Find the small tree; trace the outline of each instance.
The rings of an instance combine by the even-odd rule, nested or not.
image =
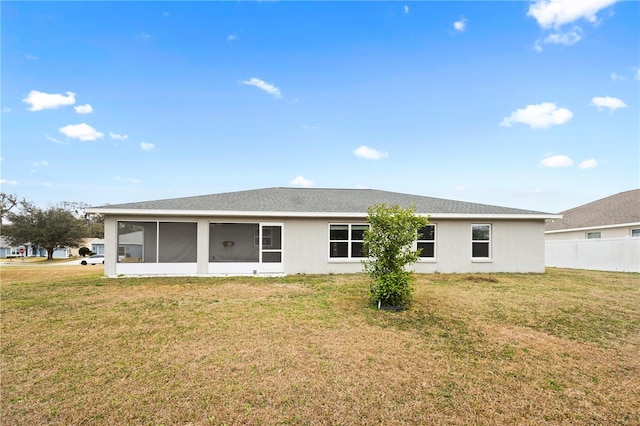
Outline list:
[[[28,202],[22,201],[20,213],[9,213],[8,218],[12,225],[3,227],[3,235],[11,245],[33,244],[46,249],[48,259],[52,259],[54,250],[59,247],[77,247],[82,241],[85,231],[84,223],[75,217],[71,212],[61,207],[50,207],[46,209],[41,209]]]
[[[85,257],[92,254],[91,250],[89,248],[85,247],[81,247],[78,252],[80,256]]]
[[[370,227],[364,234],[364,251],[368,258],[363,261],[365,270],[373,280],[370,289],[370,294],[374,302],[394,306],[403,306],[409,302],[413,289],[411,285],[411,271],[407,271],[406,266],[413,264],[419,259],[420,250],[412,251],[412,245],[418,238],[418,231],[429,223],[428,218],[416,215],[414,206],[404,209],[400,205],[389,206],[382,204],[368,208],[368,220]]]
[[[2,227],[4,220],[12,209],[16,207],[20,202],[18,196],[14,194],[9,194],[2,192],[0,195],[0,234],[2,234]]]

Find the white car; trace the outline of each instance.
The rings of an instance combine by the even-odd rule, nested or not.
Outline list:
[[[91,255],[89,258],[81,260],[81,265],[85,265],[92,264],[90,265],[100,264],[104,264],[104,255],[100,254],[93,254],[95,255]]]

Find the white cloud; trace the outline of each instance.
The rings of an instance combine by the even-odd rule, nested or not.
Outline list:
[[[93,109],[91,105],[90,104],[87,104],[83,105],[79,105],[74,107],[76,113],[81,114],[89,114],[93,112]]]
[[[231,34],[227,37],[227,41],[231,42],[232,41],[236,41],[238,38],[239,37],[235,34]]]
[[[570,46],[576,43],[581,40],[581,34],[582,32],[580,28],[575,27],[570,31],[562,33],[556,33],[548,35],[544,40],[544,44],[559,44],[563,45]]]
[[[403,9],[405,14],[408,14],[409,12],[409,7],[408,5],[404,5]]]
[[[0,179],[0,184],[17,185],[18,183],[17,181],[13,180]]]
[[[55,138],[45,134],[45,138],[49,141],[60,144],[64,144],[67,142],[61,141]]]
[[[74,139],[78,139],[81,141],[93,141],[101,138],[105,135],[103,133],[99,132],[91,126],[85,123],[74,125],[68,125],[63,127],[59,129],[60,133],[61,133],[70,138]]]
[[[637,70],[636,68],[636,72],[635,76],[636,80],[640,80],[640,68],[638,68]]]
[[[465,18],[463,16],[460,20],[456,21],[453,23],[453,27],[456,31],[461,32],[465,31],[466,27],[466,22],[469,21]]]
[[[31,54],[27,54],[25,58],[28,60],[37,60],[37,57],[36,56]]]
[[[154,149],[155,149],[155,145],[152,143],[145,142],[141,142],[140,145],[141,149],[145,151],[150,151]]]
[[[242,81],[243,84],[257,87],[262,90],[272,95],[277,99],[282,98],[281,92],[276,86],[254,77],[253,77],[248,80]]]
[[[624,81],[628,79],[624,76],[620,75],[615,72],[612,72],[610,75],[611,81]]]
[[[50,163],[47,162],[49,161],[44,160],[40,161],[32,163],[33,166],[36,167],[41,167],[46,166]]]
[[[46,187],[52,187],[53,185],[49,182],[43,182],[40,184]]]
[[[303,176],[298,176],[289,182],[291,185],[308,188],[313,186],[314,182],[304,178]]]
[[[7,113],[11,112],[11,108],[9,107],[3,107],[2,109],[2,113]]]
[[[110,131],[109,134],[110,138],[113,139],[120,140],[124,140],[128,139],[128,135],[124,134],[123,135],[115,133]]]
[[[573,165],[573,160],[566,156],[562,155],[555,155],[546,158],[542,160],[540,164],[545,167],[555,168],[558,167],[569,167]]]
[[[141,182],[137,179],[133,178],[129,178],[128,181],[132,183],[137,184]]]
[[[594,168],[598,166],[598,164],[597,160],[593,159],[589,159],[580,163],[579,166],[580,169],[589,169]]]
[[[540,40],[537,40],[534,45],[533,48],[536,52],[542,52],[543,50],[542,44]]]
[[[62,106],[71,105],[75,103],[75,93],[68,91],[64,94],[50,94],[43,92],[32,90],[26,98],[22,99],[22,102],[32,105],[28,109],[31,111],[38,111],[46,109],[56,109]]]
[[[573,113],[569,110],[565,108],[559,108],[553,103],[545,102],[545,103],[529,105],[524,108],[512,112],[509,117],[504,118],[500,125],[509,127],[515,123],[519,123],[526,124],[533,128],[547,128],[556,125],[560,125],[566,123],[573,117]]]
[[[363,159],[372,160],[377,160],[388,157],[390,155],[386,152],[380,152],[374,148],[368,147],[363,145],[359,147],[354,150],[354,154],[358,157]]]
[[[545,29],[554,28],[558,28],[562,26],[579,20],[584,19],[591,23],[597,23],[597,13],[615,3],[619,0],[536,0],[529,8],[527,15],[535,18],[540,26]]]
[[[624,108],[628,106],[620,99],[607,96],[605,97],[593,97],[590,105],[595,106],[600,110],[607,108],[611,111],[615,111],[617,109]]]

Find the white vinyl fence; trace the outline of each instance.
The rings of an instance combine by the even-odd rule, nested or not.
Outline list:
[[[634,237],[625,237],[623,238],[589,239],[583,240],[549,240],[545,242],[545,250],[546,266],[553,267],[609,271],[632,272],[640,272],[640,238]]]

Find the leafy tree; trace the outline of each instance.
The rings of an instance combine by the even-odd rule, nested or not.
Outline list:
[[[65,201],[60,204],[61,207],[70,212],[77,218],[83,220],[85,224],[85,237],[92,238],[104,238],[104,219],[103,215],[99,214],[86,213],[86,208],[90,206],[83,202],[71,202]]]
[[[3,222],[8,213],[20,203],[18,196],[14,194],[9,194],[2,192],[4,193],[0,193],[0,233],[2,233],[2,228]]]
[[[73,213],[62,207],[50,207],[46,209],[41,209],[26,201],[22,201],[20,213],[9,212],[8,218],[12,225],[3,228],[3,235],[11,245],[33,244],[46,249],[48,259],[52,259],[53,251],[59,247],[76,247],[81,243],[85,233],[85,227],[83,221],[75,217]]]
[[[370,294],[374,302],[394,306],[402,306],[408,303],[413,292],[411,271],[406,271],[406,266],[413,264],[419,259],[420,250],[412,251],[412,243],[418,239],[418,231],[429,223],[428,218],[416,215],[414,206],[405,209],[398,205],[390,206],[382,204],[368,208],[368,220],[370,227],[364,234],[364,250],[368,258],[363,261],[365,270],[373,280],[370,289]]]

